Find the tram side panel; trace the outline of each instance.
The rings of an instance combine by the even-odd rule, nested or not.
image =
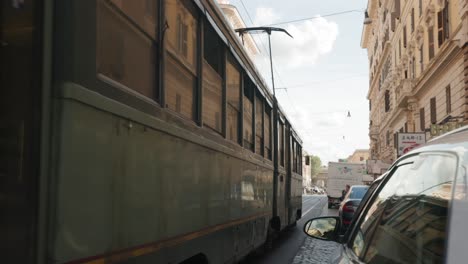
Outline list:
[[[57,146],[57,170],[54,203],[55,209],[53,224],[53,259],[58,263],[88,258],[101,259],[110,257],[123,258],[134,256],[153,260],[178,262],[199,253],[206,255],[213,263],[234,261],[265,242],[267,225],[271,216],[273,168],[263,167],[217,150],[215,145],[165,122],[146,116],[139,116],[138,112],[93,93],[89,93],[93,106],[86,105],[80,98],[68,98],[63,100],[60,126],[57,130],[60,140]],[[85,89],[73,87],[81,92],[86,93]],[[140,117],[139,122],[134,120],[130,116]],[[112,115],[109,110],[116,110]]]
[[[290,206],[289,223],[292,224],[294,223],[302,217],[302,195],[303,191],[302,184],[302,177],[301,175],[296,173],[292,173],[291,184],[291,193]]]

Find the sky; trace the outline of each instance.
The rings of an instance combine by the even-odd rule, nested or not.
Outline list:
[[[294,38],[281,33],[272,33],[272,48],[276,95],[281,106],[303,141],[303,148],[308,154],[320,156],[323,164],[347,157],[353,153],[355,149],[369,149],[368,129],[369,123],[369,106],[366,98],[369,86],[367,53],[360,46],[363,22],[367,0],[329,0],[325,1],[313,0],[229,0],[230,4],[236,6],[247,26],[263,26],[288,21],[313,17],[315,19],[273,26],[285,28]],[[271,84],[267,35],[257,34],[254,37],[260,52],[254,59],[267,84]],[[356,11],[334,16],[327,15],[350,10]],[[349,111],[352,117],[347,117]]]

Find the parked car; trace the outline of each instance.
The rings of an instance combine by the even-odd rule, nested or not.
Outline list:
[[[339,208],[339,215],[342,225],[346,228],[349,226],[358,207],[370,186],[364,185],[353,185],[345,196]]]
[[[355,216],[346,233],[341,233],[343,223],[339,217],[322,217],[309,220],[304,227],[305,233],[312,237],[324,240],[334,241],[343,245],[328,259],[330,263],[465,263],[468,258],[466,247],[468,240],[468,228],[466,228],[466,219],[468,215],[468,125],[462,128],[430,141],[424,146],[407,153],[396,161],[385,175],[372,185],[356,211]]]

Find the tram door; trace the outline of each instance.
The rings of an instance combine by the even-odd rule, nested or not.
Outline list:
[[[35,256],[37,193],[39,150],[40,115],[41,81],[41,64],[40,19],[38,15],[41,11],[40,0],[0,0],[0,136],[0,255],[3,263],[33,263]]]

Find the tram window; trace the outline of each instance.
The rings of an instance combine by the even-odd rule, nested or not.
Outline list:
[[[234,58],[229,54],[226,66],[227,99],[227,138],[235,142],[239,142],[239,135],[238,131],[239,129],[240,109],[240,105],[241,83],[240,85],[241,78],[239,68],[235,62]]]
[[[279,124],[278,135],[278,142],[279,160],[279,164],[284,167],[284,125],[280,120]]]
[[[224,56],[224,44],[215,31],[207,21],[204,26],[204,50],[203,73],[203,115],[204,125],[220,133],[222,132],[222,116],[223,92],[222,88],[223,82]]]
[[[263,106],[263,101],[260,94],[255,95],[255,128],[256,126],[255,135],[255,143],[256,141],[255,148],[255,152],[258,154],[263,155],[263,111],[264,113]]]
[[[292,140],[292,171],[297,173],[297,145],[295,140],[293,138]]]
[[[197,21],[198,17],[195,7],[187,1],[173,0],[167,0],[165,6],[167,15],[166,16],[168,27],[166,33],[166,47],[167,57],[165,71],[166,106],[170,109],[189,119],[195,119],[195,104],[196,98],[195,94],[197,74]]]
[[[303,167],[302,160],[302,148],[299,144],[298,155],[298,165],[299,167],[298,172],[301,176],[302,174]]]
[[[265,130],[264,141],[264,151],[265,157],[271,160],[272,159],[271,144],[271,109],[269,106],[265,104],[264,127],[265,125],[264,132]]]
[[[285,139],[284,150],[285,148],[284,154],[285,156],[284,161],[285,159],[285,164],[284,166],[286,170],[289,170],[290,168],[290,163],[292,167],[293,165],[293,163],[291,163],[291,158],[293,154],[291,150],[291,134],[290,136],[291,131],[288,125],[286,125],[285,128],[284,135]]]
[[[97,44],[96,56],[97,62],[97,72],[120,83],[133,90],[152,99],[158,100],[156,75],[158,58],[157,57],[157,23],[158,19],[157,14],[157,0],[118,1],[116,0],[99,0],[97,3]]]
[[[244,147],[254,151],[253,147],[254,143],[253,126],[253,93],[255,86],[251,80],[245,75],[244,82],[244,95],[243,99],[244,107],[244,116],[243,120],[244,130]]]

